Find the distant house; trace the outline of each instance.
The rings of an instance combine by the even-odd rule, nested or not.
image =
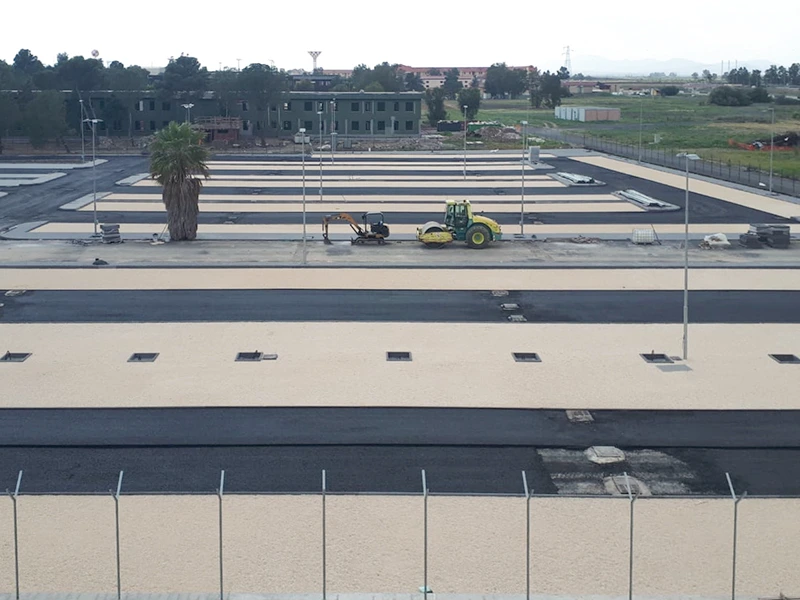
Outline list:
[[[555,108],[555,118],[559,119],[584,122],[599,121],[618,121],[622,116],[619,108],[588,107],[570,106],[560,106]]]

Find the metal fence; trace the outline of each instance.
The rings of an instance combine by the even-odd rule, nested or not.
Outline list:
[[[429,476],[422,470],[418,494],[362,494],[330,493],[325,470],[321,472],[318,494],[231,494],[225,490],[225,471],[220,473],[216,491],[206,494],[125,494],[123,471],[107,494],[73,495],[25,494],[21,471],[4,507],[0,506],[0,586],[16,593],[93,591],[99,593],[206,593],[216,588],[221,599],[234,592],[315,593],[325,600],[330,593],[379,592],[431,593],[516,594],[628,595],[694,595],[710,597],[774,596],[800,591],[794,546],[800,532],[800,498],[746,498],[735,490],[728,476],[729,498],[639,496],[635,483],[616,496],[536,496],[524,472],[520,473],[520,495],[463,496],[431,493]]]
[[[586,134],[570,133],[551,128],[538,128],[528,127],[528,133],[547,139],[558,141],[575,146],[678,170],[685,169],[685,160],[677,157],[680,149],[642,147],[640,152],[639,146],[626,144]],[[692,171],[697,174],[763,190],[768,189],[770,176],[769,172],[734,161],[718,161],[703,158],[692,162]],[[800,195],[800,180],[793,178],[772,174],[772,188],[774,192],[795,196]]]

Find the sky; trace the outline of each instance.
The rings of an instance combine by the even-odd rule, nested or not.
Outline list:
[[[10,63],[20,48],[27,48],[47,65],[55,62],[58,52],[88,57],[95,48],[107,65],[113,60],[144,66],[162,66],[182,53],[197,57],[209,70],[272,61],[279,69],[312,68],[309,50],[320,50],[319,67],[330,69],[348,69],[362,62],[370,66],[385,61],[413,66],[486,66],[499,61],[514,66],[536,65],[542,69],[556,69],[564,63],[563,48],[570,45],[574,73],[581,70],[581,61],[592,56],[615,60],[634,59],[665,60],[679,58],[709,64],[759,59],[786,65],[800,61],[800,37],[789,32],[782,36],[779,24],[796,18],[798,0],[776,0],[743,8],[738,2],[674,0],[668,3],[651,3],[644,0],[571,1],[544,3],[517,0],[460,3],[412,0],[333,0],[269,1],[238,0],[232,4],[143,0],[90,5],[59,0],[41,0],[32,5],[21,2],[4,3],[0,58]]]

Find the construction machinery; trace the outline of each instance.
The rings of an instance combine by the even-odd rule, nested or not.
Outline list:
[[[433,221],[428,222],[417,229],[417,239],[428,247],[439,248],[455,240],[465,241],[470,248],[477,249],[485,248],[493,241],[500,240],[502,236],[501,227],[495,220],[481,215],[474,215],[469,200],[456,201],[447,199],[444,223]]]
[[[385,239],[389,237],[389,227],[385,224],[383,212],[367,212],[362,215],[363,226],[357,222],[353,216],[347,213],[340,213],[324,216],[322,221],[323,239],[325,244],[330,244],[328,232],[330,223],[333,222],[343,221],[347,223],[356,235],[356,237],[351,239],[351,243],[356,244],[361,244],[369,242],[375,242],[379,244],[385,244]]]

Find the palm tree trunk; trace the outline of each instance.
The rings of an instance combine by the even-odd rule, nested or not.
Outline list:
[[[200,181],[194,178],[190,178],[181,182],[169,182],[164,187],[162,196],[167,212],[168,225],[171,241],[190,241],[196,239],[199,209],[199,193],[202,185]]]

